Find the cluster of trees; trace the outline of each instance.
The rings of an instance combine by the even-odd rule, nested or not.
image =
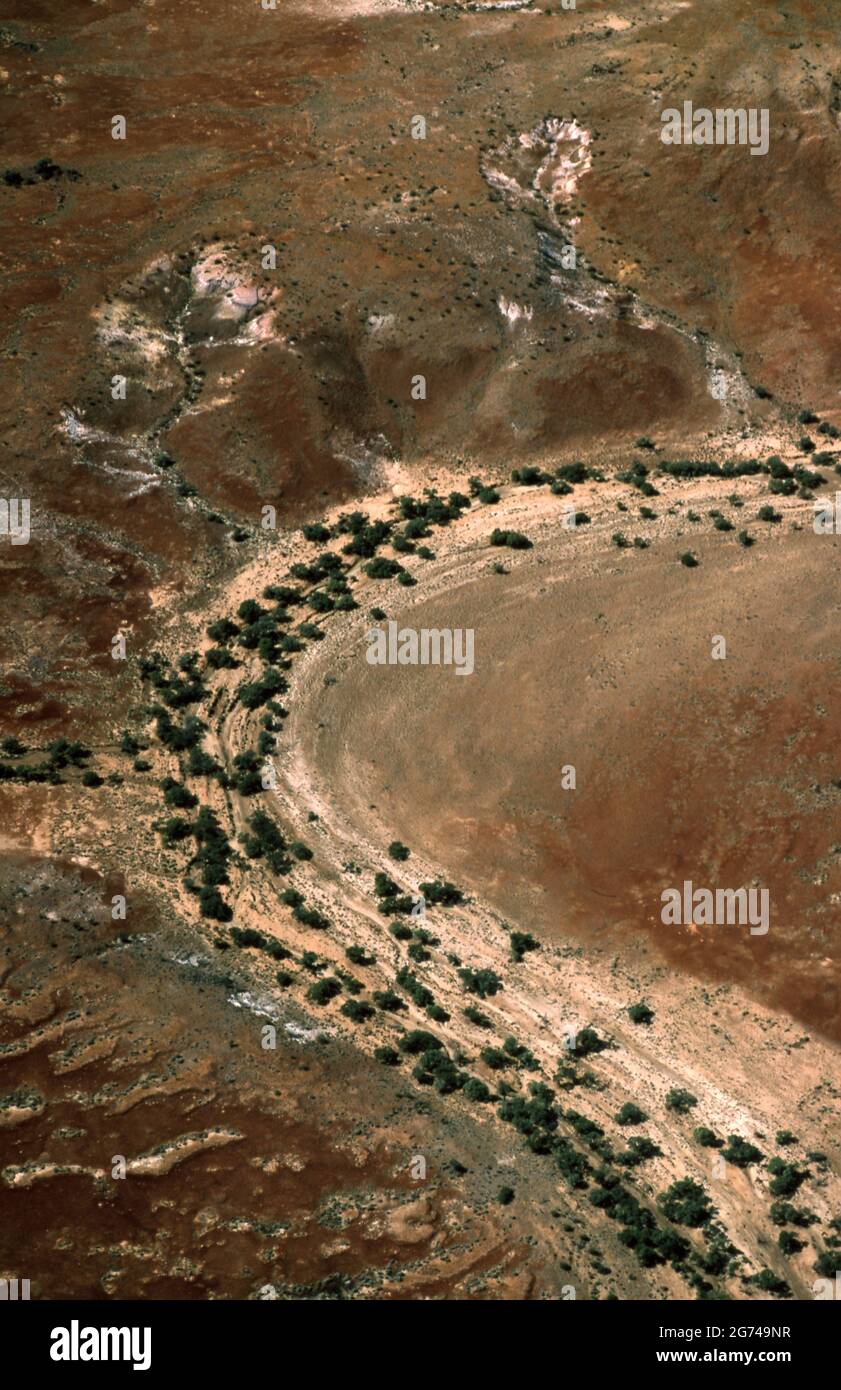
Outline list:
[[[262,810],[258,810],[247,819],[250,833],[241,837],[245,855],[249,860],[264,859],[272,871],[280,875],[288,875],[294,866],[295,859],[300,857],[300,850],[306,850],[306,855],[310,853],[305,847],[296,843],[288,844],[285,837],[271,817]]]
[[[636,489],[641,495],[650,497],[659,495],[658,489],[650,480],[648,467],[640,461],[634,461],[630,468],[617,474],[618,480],[627,483]]]
[[[463,893],[448,881],[435,880],[420,883],[419,890],[423,895],[427,905],[449,907],[458,905],[464,901]]]
[[[39,763],[23,764],[0,761],[0,782],[5,781],[25,783],[44,783],[56,785],[63,781],[60,771],[71,766],[84,771],[83,780],[84,785],[101,785],[102,779],[85,767],[92,754],[82,742],[61,738],[50,742],[42,751],[43,757]],[[2,748],[6,756],[17,759],[24,756],[29,750],[15,736],[3,739]]]
[[[578,461],[573,463],[560,466],[550,473],[531,465],[512,470],[511,477],[512,481],[522,486],[533,486],[549,484],[551,492],[556,495],[567,495],[572,492],[574,485],[584,482],[589,478],[599,481],[604,481],[604,475],[597,471],[589,469],[582,462]]]
[[[255,929],[249,928],[240,928],[235,926],[230,928],[232,940],[240,948],[255,948],[267,954],[271,959],[278,961],[292,959],[292,952],[280,942]]]
[[[409,996],[418,1008],[423,1009],[429,1017],[438,1022],[448,1022],[450,1016],[444,1008],[437,1003],[432,992],[406,965],[397,970],[396,982]]]
[[[142,658],[139,663],[141,678],[149,681],[160,696],[165,706],[177,710],[199,703],[207,697],[208,691],[204,684],[198,666],[198,654],[194,652],[186,653],[179,658],[176,668],[172,668],[158,652],[152,652],[149,657]]]
[[[496,505],[500,500],[500,494],[494,485],[486,484],[478,477],[474,475],[468,479],[470,496],[477,499],[484,505]]]
[[[187,833],[197,841],[198,849],[188,865],[188,874],[185,885],[189,891],[197,895],[202,916],[223,922],[231,921],[233,913],[218,890],[230,882],[228,868],[233,852],[231,845],[214,812],[208,806],[202,806]],[[201,884],[197,885],[189,874],[193,868],[199,868],[201,875]],[[185,838],[180,833],[176,838]]]
[[[690,1245],[686,1239],[670,1228],[658,1225],[654,1214],[640,1203],[623,1185],[618,1175],[603,1167],[595,1173],[596,1185],[588,1195],[588,1200],[620,1225],[619,1239],[623,1245],[632,1250],[641,1265],[648,1268],[669,1262],[676,1266],[681,1266],[690,1253]]]

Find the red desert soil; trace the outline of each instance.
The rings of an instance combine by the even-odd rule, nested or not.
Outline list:
[[[534,1051],[540,1077],[556,1085],[567,1025],[590,1023],[613,1042],[571,1100],[620,1147],[617,1106],[643,1102],[662,1150],[630,1181],[648,1208],[676,1177],[710,1183],[709,1154],[691,1138],[695,1120],[762,1142],[796,1125],[798,1163],[821,1151],[807,1193],[818,1220],[802,1253],[784,1259],[769,1221],[769,1173],[730,1166],[714,1200],[745,1264],[724,1278],[729,1296],[758,1294],[740,1276],[767,1267],[807,1299],[826,1222],[838,1215],[839,849],[836,538],[814,536],[808,497],[783,502],[781,526],[756,524],[768,482],[662,484],[654,523],[638,519],[639,496],[613,480],[648,434],[664,458],[796,457],[802,407],[841,427],[840,58],[834,7],[809,0],[650,0],[513,6],[385,0],[204,0],[8,0],[0,32],[0,228],[5,254],[0,292],[0,494],[32,499],[32,541],[14,548],[1,537],[0,730],[40,745],[62,733],[87,739],[103,786],[4,784],[0,872],[0,1263],[46,1297],[473,1297],[688,1298],[692,1290],[672,1265],[642,1269],[612,1222],[494,1115],[373,1062],[373,1049],[430,1020],[414,1002],[358,1028],[334,1001],[314,1006],[306,950],[339,972],[360,942],[378,958],[360,970],[364,995],[391,986],[407,955],[377,911],[372,885],[395,836],[413,847],[400,884],[414,890],[423,874],[448,874],[473,900],[432,920],[439,943],[418,970],[446,1006],[445,1046],[493,1088],[499,1080],[481,1049],[514,1033]],[[162,778],[185,775],[181,760],[155,743],[138,657],[207,650],[206,625],[312,554],[299,525],[356,504],[385,516],[397,492],[466,485],[471,472],[505,483],[499,508],[476,508],[439,536],[413,590],[352,577],[361,608],[325,621],[326,640],[295,659],[271,812],[315,851],[291,877],[330,918],[329,932],[301,926],[272,875],[244,858],[225,886],[236,920],[295,952],[289,974],[199,914],[185,883],[192,849],[161,846]],[[372,603],[415,625],[474,628],[476,674],[367,666],[364,636]],[[771,930],[664,928],[659,893],[683,882],[769,888]],[[689,98],[697,105],[769,107],[772,149],[664,147],[658,113]],[[260,666],[247,655],[241,668],[211,674],[207,743],[229,770],[260,727],[233,694]],[[556,467],[579,457],[609,480],[575,492],[594,520],[571,536],[559,523],[563,499],[509,485],[512,466]],[[505,976],[486,1031],[468,1017],[454,956]],[[192,782],[235,840],[255,803],[206,777]],[[498,524],[525,529],[536,543],[493,574],[487,533]],[[707,516],[735,491],[757,544],[744,551]],[[512,964],[505,922],[540,937],[541,950]],[[148,742],[148,771],[115,748],[124,726]],[[664,1106],[673,1085],[698,1092],[694,1119]],[[620,553],[609,539],[619,525],[646,536],[651,548]],[[651,1030],[629,1023],[628,1003],[645,995],[656,1008]],[[126,632],[129,661],[111,660],[115,632]],[[111,896],[126,893],[128,920],[111,919]],[[110,1176],[115,1154],[134,1165],[126,1182]],[[422,1190],[410,1172],[416,1154],[430,1161]],[[278,1024],[277,1050],[261,1046],[267,1017]],[[503,1208],[496,1193],[510,1178],[518,1201]],[[687,547],[702,555],[692,572],[676,562]],[[727,637],[727,660],[711,660],[714,636]],[[127,118],[126,141],[110,138],[115,114]]]

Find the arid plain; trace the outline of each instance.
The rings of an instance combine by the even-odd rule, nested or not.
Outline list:
[[[0,30],[4,392],[0,470],[5,497],[31,499],[29,543],[0,539],[3,584],[0,875],[0,1275],[29,1277],[39,1298],[813,1299],[841,1249],[838,534],[815,531],[815,503],[832,509],[841,461],[840,49],[832,3],[508,4],[171,0],[7,4]],[[770,148],[664,146],[659,112],[685,102],[770,111]],[[663,924],[661,891],[684,883],[768,891],[769,926]],[[370,664],[367,633],[385,625],[473,633],[474,668]]]

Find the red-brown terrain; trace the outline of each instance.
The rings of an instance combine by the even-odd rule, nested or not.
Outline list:
[[[31,500],[29,543],[0,542],[6,621],[0,634],[0,736],[23,741],[0,752],[0,1274],[28,1277],[38,1298],[813,1298],[816,1273],[837,1259],[841,1215],[839,878],[836,535],[815,535],[813,497],[835,495],[841,354],[841,54],[833,4],[799,0],[782,7],[729,0],[493,4],[402,0],[260,0],[5,1],[0,30],[3,405],[0,409],[0,495]],[[476,672],[367,664],[372,607],[404,626],[473,630]],[[663,925],[661,891],[683,883],[769,889],[770,931]],[[768,108],[771,148],[664,146],[659,112],[683,104]],[[212,809],[232,851],[217,887],[229,916],[199,914],[200,834],[167,840],[166,821]],[[687,1245],[652,1259],[602,1201],[611,1169],[638,1204]],[[472,475],[498,489],[420,536],[398,536],[400,498],[469,493]],[[427,905],[427,941],[407,913],[383,914],[378,872],[409,894],[440,878],[463,890],[454,906]],[[358,509],[392,527],[372,547],[416,580],[370,577],[342,516]],[[404,1049],[395,1068],[376,1058],[418,1029],[431,1030],[462,1075],[453,1089]],[[717,1215],[702,1226],[673,1219],[661,1194],[685,1177],[705,1187]],[[318,606],[328,576],[289,575],[327,550],[340,558],[352,604]],[[248,848],[256,809],[274,818],[291,858],[281,871]],[[206,770],[161,734],[161,713],[202,720]],[[277,608],[285,655],[248,637],[247,600]],[[530,1130],[506,1122],[505,1105],[540,1103],[531,1085],[551,1087],[552,1118]],[[656,1153],[626,1162],[630,1130],[615,1115],[638,1104]],[[179,703],[163,667],[192,652],[202,687]],[[717,1159],[697,1128],[756,1144],[761,1160]],[[675,458],[742,466],[741,475],[669,476]],[[240,696],[269,671],[284,677],[273,707]],[[577,460],[590,475],[567,493],[546,480]],[[608,1046],[587,1059],[566,1041],[590,1026]],[[493,527],[525,533],[533,548],[490,547]],[[502,988],[471,994],[463,970],[495,972]],[[570,531],[562,520],[570,499],[590,520]],[[532,947],[513,960],[509,932],[531,933]],[[769,456],[795,481],[772,493]],[[277,781],[247,786],[270,753]],[[164,802],[167,776],[197,800]],[[627,1008],[644,999],[654,1020],[634,1025]],[[665,1099],[677,1087],[695,1098],[684,1114]],[[536,487],[511,479],[524,466],[544,471]],[[240,631],[219,638],[205,629],[224,616]],[[772,1213],[783,1195],[809,1219]],[[591,1165],[576,1186],[571,1151]]]

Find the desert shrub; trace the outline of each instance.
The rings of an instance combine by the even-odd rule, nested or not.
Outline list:
[[[804,1242],[798,1238],[795,1234],[786,1230],[782,1230],[778,1236],[778,1246],[782,1254],[789,1256],[795,1255],[805,1247]]]
[[[187,715],[181,725],[175,724],[167,711],[161,711],[157,716],[156,733],[161,743],[172,751],[177,752],[190,750],[200,742],[205,732],[205,725],[195,715]]]
[[[331,977],[328,977],[315,982],[307,989],[306,996],[309,1001],[323,1007],[341,992],[341,986],[339,981]]]
[[[522,533],[510,530],[493,529],[490,538],[490,546],[505,547],[516,549],[523,549],[532,548],[532,542]]]
[[[167,777],[159,784],[164,792],[165,804],[170,807],[192,809],[198,804],[198,798],[182,784],[172,777]]]
[[[522,961],[526,953],[539,949],[539,944],[530,933],[513,930],[510,934],[511,952],[511,959],[518,963]]]
[[[627,1150],[616,1155],[615,1162],[619,1165],[626,1167],[635,1167],[646,1161],[662,1155],[662,1151],[654,1141],[645,1136],[633,1136],[629,1141]]]
[[[463,900],[463,893],[448,881],[436,880],[429,882],[422,882],[419,886],[419,890],[426,900],[427,905],[432,905],[448,907],[460,904]]]
[[[308,595],[307,602],[314,611],[320,614],[332,612],[335,606],[333,598],[328,594],[321,590],[316,590]]]
[[[389,845],[388,850],[389,856],[397,862],[405,862],[410,856],[410,850],[399,841],[395,840]]]
[[[483,969],[476,971],[466,967],[459,970],[458,974],[465,989],[469,992],[484,998],[492,997],[503,988],[502,982],[496,973],[490,969]]]
[[[495,1047],[487,1046],[482,1049],[480,1053],[481,1060],[492,1070],[501,1070],[510,1065],[512,1060],[505,1052],[500,1049]]]
[[[637,1002],[629,1007],[627,1011],[630,1019],[633,1023],[638,1024],[648,1025],[653,1021],[655,1016],[653,1011],[648,1005],[643,1002]]]
[[[788,1164],[777,1158],[772,1158],[768,1164],[768,1169],[773,1175],[769,1187],[769,1191],[772,1197],[788,1197],[794,1195],[809,1175],[807,1171],[799,1169],[795,1164]]]
[[[412,1075],[421,1085],[433,1085],[438,1094],[445,1095],[463,1087],[468,1079],[466,1074],[458,1070],[453,1061],[444,1050],[432,1049],[423,1053],[413,1069]]]
[[[443,1049],[443,1044],[437,1037],[426,1030],[416,1029],[404,1034],[398,1044],[400,1050],[411,1055],[423,1053],[429,1050]]]
[[[499,1204],[504,1206],[512,1203],[515,1197],[515,1190],[509,1186],[502,1186],[497,1193],[497,1200]]]
[[[315,930],[328,930],[331,924],[328,918],[318,910],[299,906],[293,909],[293,915],[298,922]]]
[[[559,479],[574,484],[585,482],[590,475],[585,463],[578,461],[572,463],[559,466],[555,471],[555,476]]]
[[[534,466],[528,465],[521,468],[512,470],[511,477],[512,481],[524,486],[531,486],[538,485],[550,481],[549,476]]]
[[[263,590],[262,597],[282,605],[294,605],[302,602],[302,595],[297,588],[285,585],[271,585]]]
[[[463,1015],[476,1026],[485,1029],[492,1027],[492,1020],[472,1003],[463,1010]]]
[[[395,881],[388,875],[380,871],[375,874],[374,887],[375,894],[380,898],[385,898],[395,896],[399,891],[399,887]]]
[[[396,1012],[405,1008],[404,1002],[392,991],[388,989],[375,991],[373,995],[373,999],[376,1005],[382,1010],[388,1012]]]
[[[176,843],[186,839],[192,832],[192,826],[186,819],[178,817],[172,817],[158,825],[158,829],[162,836],[164,846],[169,849]]]
[[[189,776],[206,776],[213,775],[221,770],[219,765],[214,758],[198,747],[193,747],[190,751],[187,766]]]
[[[599,1037],[594,1028],[588,1026],[581,1030],[576,1036],[574,1052],[579,1056],[585,1056],[598,1053],[607,1049],[610,1045],[607,1041]]]
[[[397,562],[385,557],[377,556],[364,566],[364,571],[371,579],[389,579],[401,574],[402,566]]]
[[[265,704],[277,694],[287,692],[289,683],[274,668],[269,668],[259,681],[242,683],[237,692],[239,701],[246,709],[253,710]]]
[[[685,567],[690,568],[697,567],[698,561],[692,552],[685,552],[680,555],[680,561]]]
[[[788,1284],[767,1268],[749,1277],[748,1282],[764,1292],[770,1293],[780,1297],[789,1297],[791,1292]]]
[[[804,1229],[817,1222],[817,1218],[813,1213],[801,1208],[797,1208],[789,1202],[782,1200],[776,1200],[771,1205],[769,1215],[772,1223],[779,1226],[786,1225],[793,1225]]]
[[[666,1094],[665,1101],[666,1109],[679,1114],[687,1114],[697,1103],[697,1097],[684,1088],[673,1088]]]
[[[648,1119],[648,1115],[638,1106],[632,1102],[625,1102],[614,1117],[616,1123],[622,1126],[630,1126],[644,1123]]]
[[[681,1225],[692,1227],[702,1226],[714,1216],[714,1209],[703,1187],[690,1178],[685,1178],[673,1182],[667,1190],[658,1196],[658,1205],[667,1219]]]
[[[395,896],[391,895],[381,899],[378,905],[378,911],[385,916],[391,916],[400,914],[410,915],[415,905],[415,901],[413,897],[407,894]],[[399,939],[409,939],[405,935],[397,937]],[[395,930],[395,935],[399,934]]]
[[[753,460],[729,461],[723,465],[713,462],[686,460],[666,461],[660,462],[660,470],[674,477],[682,478],[710,476],[730,478],[744,476],[753,476],[764,471],[763,465]]]
[[[336,975],[340,980],[344,989],[348,994],[356,996],[362,992],[364,988],[363,983],[337,966],[336,971]]]
[[[693,1131],[693,1136],[696,1141],[701,1147],[710,1148],[721,1148],[723,1144],[722,1140],[716,1136],[712,1130],[704,1126],[698,1126]]]
[[[203,885],[199,891],[199,903],[201,915],[210,919],[224,922],[232,920],[233,915],[231,908],[224,902],[217,887],[210,885]]]
[[[360,946],[355,944],[346,948],[345,954],[352,963],[358,966],[369,966],[375,963],[376,958],[373,954],[369,954]]]
[[[492,1094],[488,1086],[478,1078],[471,1077],[464,1083],[463,1093],[465,1098],[473,1102],[482,1103],[486,1103],[492,1100]]]
[[[586,1188],[590,1166],[586,1158],[581,1154],[566,1139],[558,1138],[553,1146],[553,1152],[557,1166],[562,1176],[569,1186],[577,1189]]]
[[[738,1167],[746,1167],[762,1160],[763,1155],[758,1148],[738,1135],[728,1135],[727,1140],[727,1147],[722,1150],[722,1158]]]
[[[506,1054],[514,1060],[516,1064],[530,1071],[537,1070],[539,1065],[531,1051],[524,1045],[520,1044],[512,1035],[504,1039],[503,1048]]]
[[[384,1065],[393,1067],[399,1065],[400,1058],[396,1050],[390,1046],[384,1045],[376,1048],[374,1052],[375,1059]]]
[[[341,1007],[340,1012],[354,1023],[358,1023],[363,1022],[374,1016],[375,1011],[372,1005],[364,1001],[360,1001],[355,999],[348,999]],[[329,983],[327,980],[321,983]]]

